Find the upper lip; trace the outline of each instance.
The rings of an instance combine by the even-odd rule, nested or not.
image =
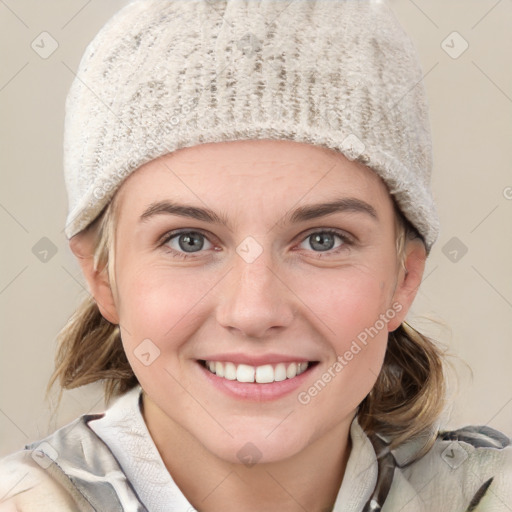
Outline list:
[[[232,362],[235,364],[245,364],[251,366],[260,366],[268,364],[302,362],[311,362],[315,360],[292,355],[278,354],[252,355],[236,353],[230,354],[223,353],[225,354],[216,354],[210,355],[199,360],[226,362]]]

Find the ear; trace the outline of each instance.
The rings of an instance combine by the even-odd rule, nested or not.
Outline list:
[[[119,324],[119,319],[111,287],[108,278],[106,268],[100,272],[94,268],[94,240],[95,234],[93,230],[86,230],[76,235],[69,240],[69,245],[71,250],[77,259],[80,265],[90,291],[103,317],[113,324]]]
[[[407,271],[400,267],[398,274],[397,281],[391,302],[391,304],[398,303],[402,308],[398,311],[398,307],[394,308],[397,313],[394,318],[388,322],[388,331],[391,332],[398,328],[406,316],[414,300],[422,280],[427,256],[425,247],[423,243],[420,239],[413,239],[406,242],[404,264]]]

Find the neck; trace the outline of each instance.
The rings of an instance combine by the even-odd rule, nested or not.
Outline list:
[[[248,512],[262,512],[270,510],[279,510],[285,512],[323,512],[332,510],[342,482],[351,448],[350,431],[351,417],[315,441],[300,452],[284,460],[268,463],[260,463],[253,465],[236,464],[222,459],[207,450],[197,439],[166,415],[144,393],[143,398],[143,415],[149,431],[166,467],[175,483],[190,503],[198,512],[212,512],[220,510],[227,512],[238,512],[242,509]]]

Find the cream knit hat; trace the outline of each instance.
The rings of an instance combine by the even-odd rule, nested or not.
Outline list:
[[[422,236],[429,252],[438,235],[439,223],[430,189],[432,161],[428,107],[415,48],[386,3],[374,0],[136,0],[124,7],[106,24],[86,49],[66,102],[64,165],[70,207],[64,233],[70,238],[91,224],[104,208],[125,178],[142,164],[177,149],[202,143],[244,139],[286,139],[328,147],[342,152],[348,159],[361,161],[381,176],[401,210]]]

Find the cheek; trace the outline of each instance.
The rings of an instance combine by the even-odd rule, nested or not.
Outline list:
[[[308,276],[301,284],[301,296],[307,297],[307,304],[313,315],[323,324],[326,338],[330,339],[338,352],[348,349],[347,342],[358,337],[364,340],[364,333],[370,331],[375,334],[375,329],[387,334],[387,323],[395,314],[391,309],[389,302],[391,279],[386,279],[384,272],[372,271],[365,267],[354,267],[327,273],[319,272],[315,279]]]
[[[183,410],[190,406],[187,402],[187,396],[182,396],[181,383],[188,387],[185,377],[179,377],[187,374],[181,366],[188,349],[187,341],[192,338],[203,322],[204,310],[201,299],[206,297],[216,281],[211,278],[198,279],[196,270],[194,277],[186,272],[172,272],[160,266],[148,266],[141,270],[126,271],[124,282],[119,283],[119,293],[122,299],[119,311],[123,347],[131,367],[143,388],[152,396],[161,396],[164,389],[173,396]]]
[[[124,273],[128,277],[119,285],[119,293],[122,298],[121,305],[119,309],[120,319],[126,333],[126,344],[133,347],[145,339],[150,338],[156,345],[168,348],[169,343],[175,340],[184,340],[198,325],[197,319],[202,310],[201,301],[215,285],[215,276],[207,276],[201,277],[197,275],[197,270],[189,272],[184,271],[174,272],[155,266]]]
[[[319,380],[313,387],[306,391],[305,402],[314,396],[318,407],[332,407],[332,400],[340,404],[345,412],[357,406],[371,390],[381,369],[386,351],[388,335],[388,324],[395,316],[399,309],[389,305],[389,290],[391,279],[385,280],[383,272],[370,271],[366,268],[352,268],[345,271],[337,271],[326,277],[319,273],[315,288],[311,286],[312,279],[303,280],[302,295],[308,297],[307,304],[312,313],[315,324],[320,327],[325,338],[329,343],[330,360]],[[327,393],[320,393],[324,385],[331,390]]]

